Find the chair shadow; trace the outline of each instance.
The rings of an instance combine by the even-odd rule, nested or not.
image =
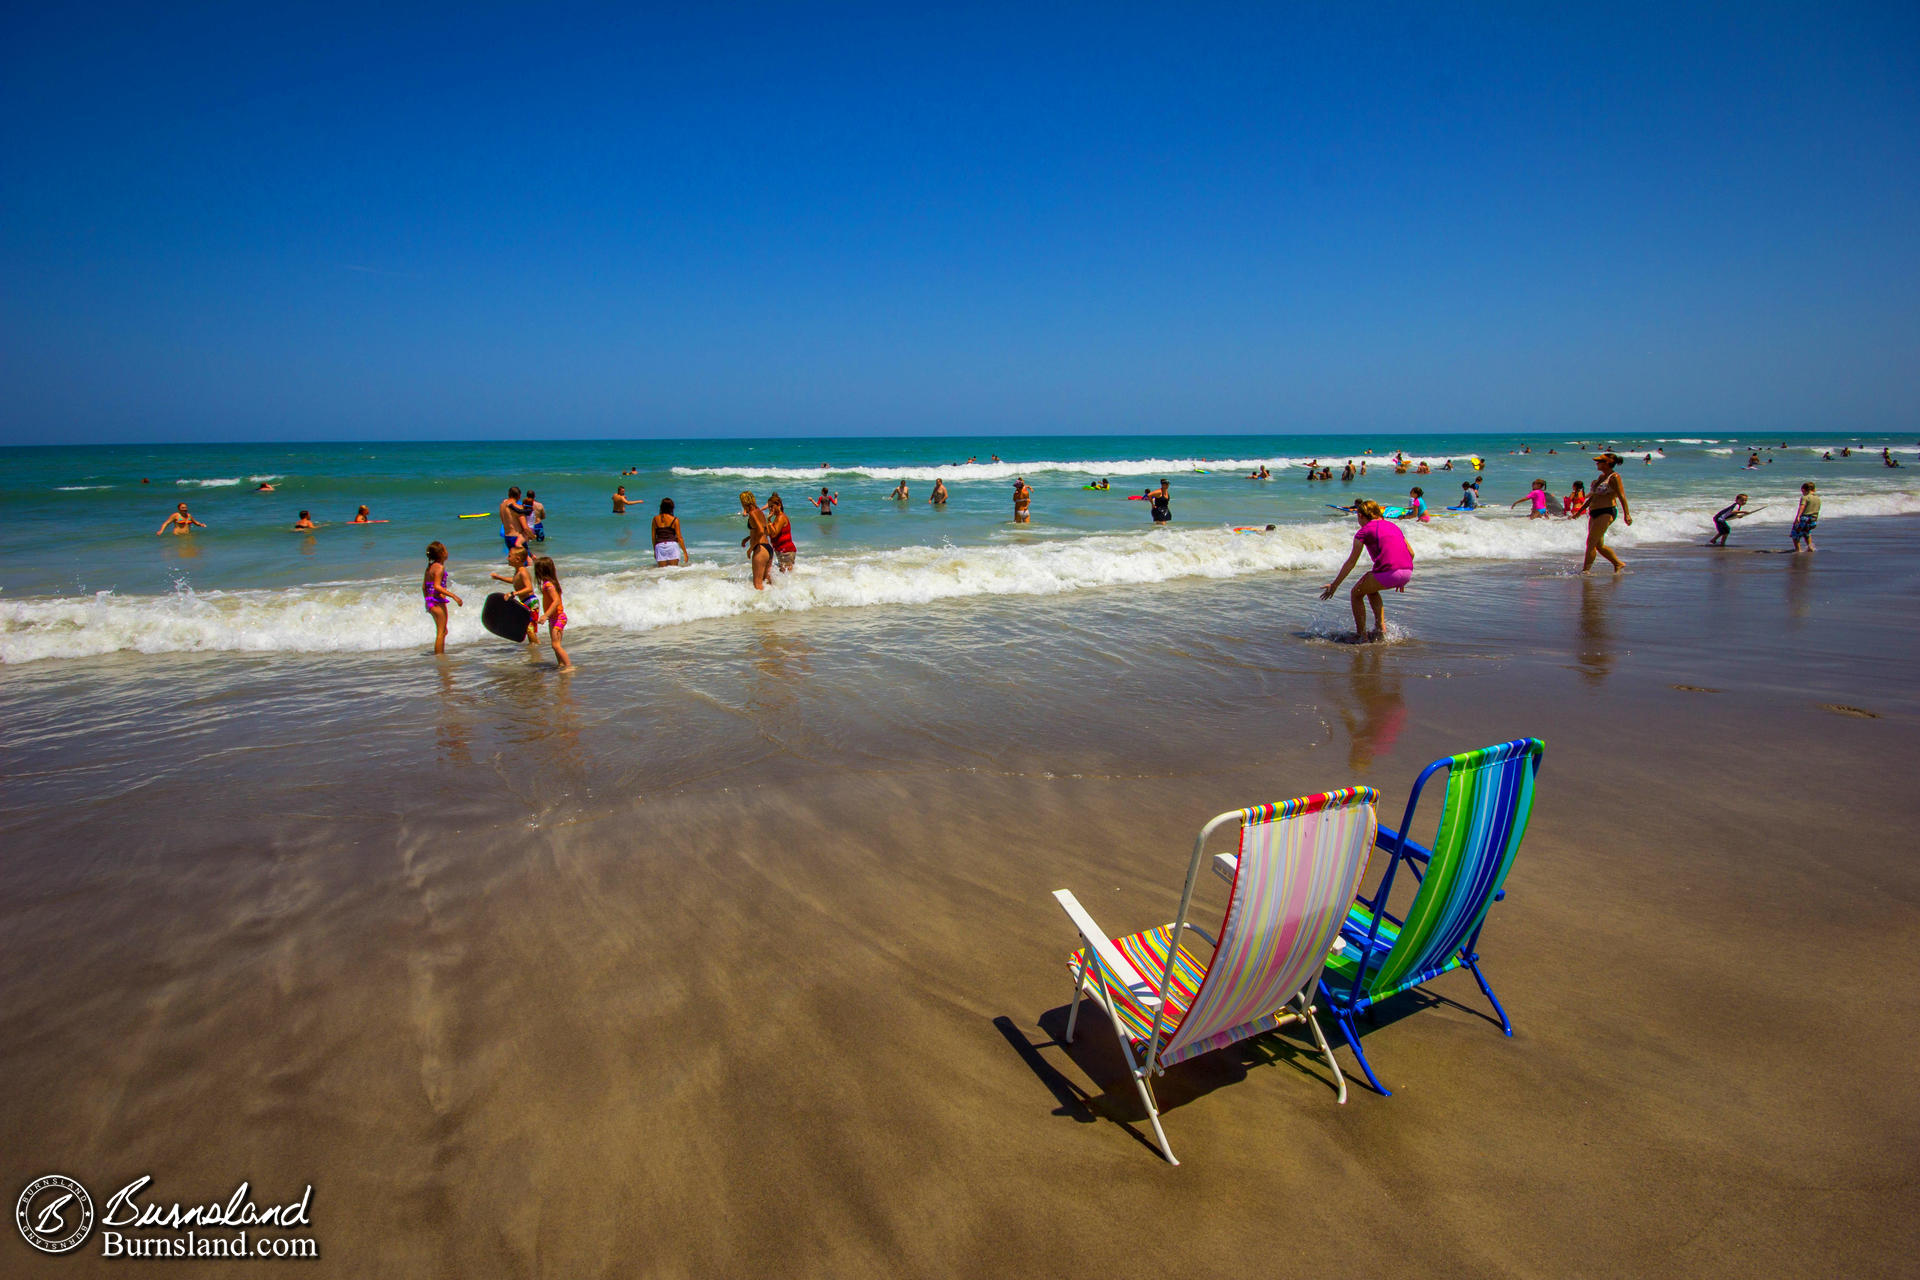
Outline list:
[[[1036,1025],[1051,1038],[1036,1043],[1008,1016],[995,1017],[992,1024],[1059,1103],[1053,1112],[1087,1125],[1109,1119],[1158,1157],[1161,1149],[1151,1135],[1149,1118],[1135,1088],[1114,1032],[1099,1007],[1083,1001],[1073,1043],[1063,1040],[1071,1008],[1062,1004],[1041,1014]],[[1252,1069],[1285,1064],[1334,1091],[1336,1086],[1312,1042],[1295,1042],[1287,1033],[1311,1034],[1295,1023],[1285,1029],[1246,1038],[1226,1048],[1177,1064],[1153,1080],[1153,1092],[1164,1120],[1170,1112],[1226,1086],[1245,1082]],[[1053,1065],[1044,1050],[1061,1050],[1101,1092],[1088,1092]],[[1323,1027],[1332,1038],[1337,1044],[1338,1031]]]

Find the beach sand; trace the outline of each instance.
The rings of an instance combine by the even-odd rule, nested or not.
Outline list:
[[[1894,1276],[1913,1272],[1920,1105],[1912,1089],[1920,995],[1906,979],[1920,939],[1920,864],[1911,854],[1920,714],[1910,678],[1920,580],[1911,521],[1832,521],[1814,558],[1684,549],[1638,556],[1624,580],[1585,580],[1528,566],[1427,575],[1388,609],[1417,639],[1365,650],[1315,640],[1301,581],[1226,581],[981,607],[738,620],[623,643],[582,634],[571,684],[497,654],[326,660],[178,656],[3,673],[19,739],[8,753],[0,927],[0,1186],[65,1171],[101,1194],[150,1172],[156,1200],[223,1198],[245,1177],[264,1200],[313,1191],[314,1275],[1280,1275],[1333,1268],[1427,1276]],[[1115,933],[1171,918],[1193,833],[1214,812],[1352,783],[1380,787],[1382,822],[1397,823],[1415,772],[1432,757],[1533,733],[1549,743],[1531,830],[1480,950],[1517,1033],[1504,1038],[1469,975],[1453,973],[1381,1017],[1365,1038],[1391,1099],[1353,1079],[1346,1107],[1301,1038],[1268,1036],[1172,1069],[1157,1085],[1178,1169],[1161,1161],[1102,1019],[1063,1047],[1072,931],[1049,892],[1067,886]],[[8,1236],[10,1274],[115,1272],[92,1243],[55,1265]]]

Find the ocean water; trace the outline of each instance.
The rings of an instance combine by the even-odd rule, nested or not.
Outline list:
[[[559,563],[574,636],[637,633],[795,611],[880,609],[1003,597],[1051,597],[1273,573],[1328,574],[1346,555],[1353,525],[1328,505],[1364,497],[1400,503],[1417,483],[1436,512],[1455,501],[1477,455],[1485,461],[1481,513],[1447,513],[1408,532],[1422,570],[1500,561],[1562,567],[1579,557],[1583,522],[1531,521],[1509,507],[1539,475],[1559,494],[1595,475],[1587,450],[1604,446],[1631,456],[1622,469],[1637,523],[1612,535],[1618,547],[1703,541],[1710,513],[1742,491],[1765,509],[1739,525],[1736,541],[1782,540],[1803,479],[1819,483],[1826,518],[1920,513],[1920,452],[1912,439],[1818,434],[1761,438],[1656,436],[1584,441],[1549,434],[1382,437],[1239,436],[748,440],[18,448],[5,451],[11,483],[0,539],[0,663],[56,662],[118,654],[221,652],[316,654],[417,649],[432,637],[418,591],[426,542],[449,546],[451,579],[470,607],[453,611],[452,643],[497,645],[479,629],[477,607],[502,559],[496,521],[458,516],[493,511],[510,483],[537,492],[547,509],[545,552]],[[740,544],[739,490],[785,497],[801,552],[797,571],[754,593]],[[684,569],[654,571],[646,527],[660,497],[674,498],[695,560]],[[1135,495],[1164,477],[1172,481],[1174,524],[1156,528]],[[177,501],[209,526],[184,537],[154,534]],[[1011,524],[1011,487],[1016,475],[1033,485],[1033,524]],[[805,501],[825,484],[841,496],[835,516],[819,517]],[[1396,448],[1435,471],[1395,475],[1389,459]],[[612,515],[610,495],[621,483],[638,503],[625,517]],[[1336,478],[1345,461],[1368,462],[1368,475],[1349,484]],[[934,478],[945,479],[951,496],[944,510],[926,502]],[[1332,483],[1306,481],[1307,462],[1333,466]],[[311,534],[289,528],[303,508],[324,526]],[[385,524],[348,525],[359,503]],[[1096,477],[1113,480],[1110,492],[1085,488]],[[887,496],[904,477],[911,499]],[[1883,467],[1883,446],[1905,465]],[[1246,478],[1264,464],[1273,480]]]

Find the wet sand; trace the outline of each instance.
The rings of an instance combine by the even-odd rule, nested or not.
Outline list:
[[[1017,608],[988,627],[961,611],[689,629],[679,646],[724,649],[668,703],[590,683],[595,662],[663,661],[664,648],[581,645],[571,694],[557,701],[551,673],[468,664],[323,730],[311,726],[356,689],[276,665],[211,697],[193,660],[4,680],[33,745],[8,749],[0,928],[0,1151],[8,1189],[58,1170],[101,1192],[150,1172],[170,1197],[313,1188],[319,1273],[350,1275],[1034,1275],[1354,1268],[1423,1275],[1895,1276],[1912,1270],[1920,1103],[1911,1092],[1920,996],[1901,977],[1920,940],[1920,864],[1910,855],[1920,711],[1910,680],[1920,575],[1912,522],[1828,522],[1817,559],[1674,551],[1613,582],[1511,570],[1432,576],[1393,609],[1419,638],[1364,651],[1302,638],[1302,609],[1237,582]],[[1394,823],[1416,770],[1432,757],[1532,732],[1549,742],[1532,829],[1480,949],[1517,1032],[1503,1038],[1469,976],[1453,973],[1382,1017],[1366,1041],[1393,1098],[1356,1085],[1345,1108],[1300,1039],[1270,1036],[1172,1069],[1158,1087],[1179,1168],[1161,1162],[1103,1025],[1062,1047],[1072,931],[1048,894],[1068,886],[1116,933],[1170,917],[1193,831],[1216,811],[1358,781],[1378,786]],[[908,641],[930,629],[985,630],[981,653],[918,669]],[[1077,688],[1032,685],[1046,646],[1083,645]],[[82,687],[144,670],[134,707]],[[52,1268],[9,1235],[10,1271]],[[66,1273],[115,1270],[89,1243]]]

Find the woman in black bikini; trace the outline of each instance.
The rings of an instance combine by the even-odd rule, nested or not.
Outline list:
[[[1604,557],[1617,573],[1623,569],[1623,563],[1604,541],[1606,532],[1618,515],[1630,527],[1633,521],[1624,492],[1624,486],[1615,469],[1621,460],[1619,455],[1609,452],[1594,457],[1600,474],[1593,485],[1586,510],[1589,522],[1582,573],[1589,571],[1596,556]]]
[[[756,590],[765,590],[773,557],[772,535],[767,517],[759,508],[751,491],[742,491],[739,496],[742,509],[748,523],[748,533],[741,543],[747,548],[751,566],[753,585]]]

